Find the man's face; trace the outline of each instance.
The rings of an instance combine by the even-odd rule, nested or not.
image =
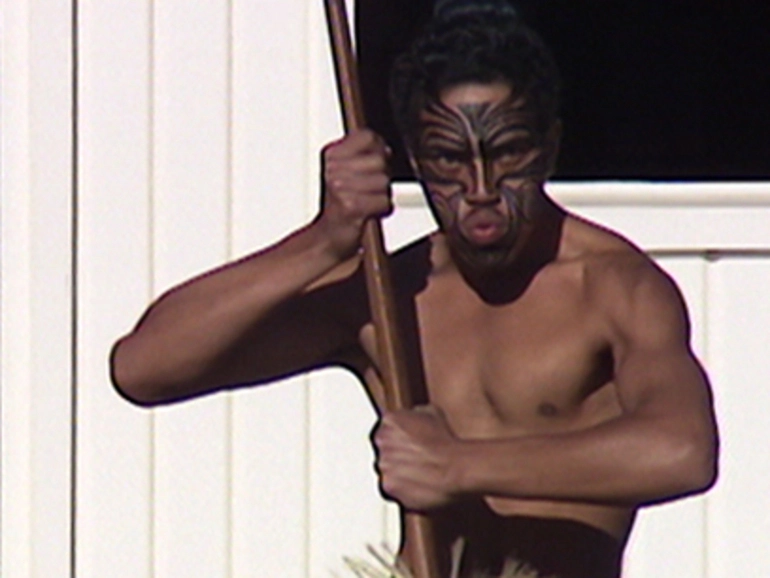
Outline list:
[[[558,137],[555,130],[545,136],[537,128],[537,116],[528,104],[526,96],[518,95],[505,83],[482,84],[472,83],[453,86],[441,91],[438,101],[430,101],[420,113],[420,123],[412,154],[413,163],[426,189],[431,206],[448,241],[455,258],[476,270],[497,270],[513,263],[531,227],[542,193],[542,185],[548,176],[553,163]]]

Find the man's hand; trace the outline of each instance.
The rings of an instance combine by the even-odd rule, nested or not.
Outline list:
[[[445,418],[439,409],[433,406],[421,406],[413,409],[385,413],[374,431],[372,436],[377,455],[376,467],[380,477],[380,487],[384,495],[397,501],[410,510],[425,511],[445,505],[457,496],[457,478],[455,456],[461,442],[452,433]]]
[[[393,209],[388,162],[392,152],[380,136],[367,129],[352,132],[343,138],[327,145],[322,151],[323,173],[323,190],[322,209],[317,221],[329,237],[334,251],[343,259],[350,257],[359,249],[364,223],[370,218],[378,218],[390,214]]]

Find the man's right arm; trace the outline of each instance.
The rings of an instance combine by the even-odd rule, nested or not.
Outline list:
[[[392,209],[387,171],[388,149],[379,137],[368,131],[360,131],[328,146],[324,151],[324,195],[322,211],[312,223],[265,250],[185,282],[162,296],[149,308],[133,331],[118,341],[111,356],[112,379],[118,390],[130,400],[145,405],[165,403],[238,385],[269,381],[324,364],[334,352],[352,340],[330,314],[346,295],[315,288],[350,274],[355,268],[363,223],[369,218],[386,214]]]

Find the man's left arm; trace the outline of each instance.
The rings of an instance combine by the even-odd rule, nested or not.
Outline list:
[[[531,499],[577,501],[631,505],[659,502],[703,491],[715,482],[717,463],[717,433],[708,378],[689,348],[689,327],[685,306],[673,282],[650,264],[611,294],[602,296],[609,304],[615,365],[614,381],[622,411],[618,417],[585,430],[493,440],[461,440],[453,436],[441,414],[433,408],[387,415],[374,438],[380,450],[380,471],[383,490],[409,508],[430,509],[461,495],[476,494]]]

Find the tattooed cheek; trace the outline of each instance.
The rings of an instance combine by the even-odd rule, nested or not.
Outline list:
[[[446,179],[441,179],[437,178],[433,179],[428,176],[425,180],[425,184],[429,193],[432,198],[441,198],[450,203],[455,205],[459,203],[464,193],[466,188],[463,183]]]
[[[525,221],[531,221],[525,202],[523,203],[519,195],[522,193],[523,186],[516,189],[505,187],[501,190],[501,195],[504,199],[512,214]]]
[[[501,196],[505,199],[505,203],[513,210],[517,212],[520,207],[520,204],[516,195],[514,191],[508,188],[504,187],[501,192]]]

